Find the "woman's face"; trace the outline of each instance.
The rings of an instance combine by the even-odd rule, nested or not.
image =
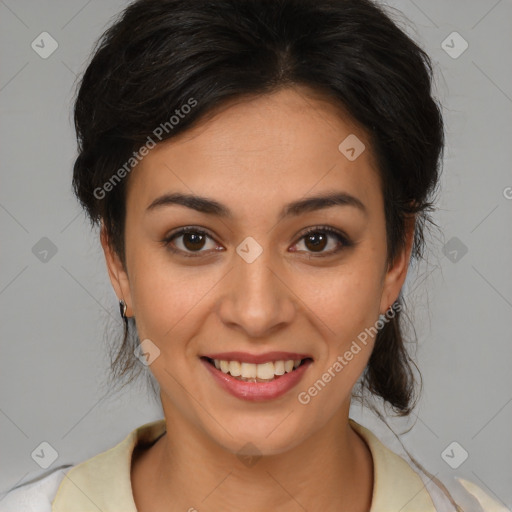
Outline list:
[[[352,388],[367,364],[375,338],[361,336],[396,299],[406,275],[409,252],[403,254],[391,268],[387,268],[384,207],[379,180],[365,133],[331,105],[302,87],[232,104],[207,122],[151,149],[128,177],[126,227],[126,274],[102,238],[112,282],[119,297],[128,303],[128,315],[136,318],[138,333],[149,355],[150,368],[160,385],[162,403],[167,418],[178,418],[235,454],[249,441],[262,453],[279,453],[295,446],[321,430],[340,428],[336,421],[347,417]],[[250,355],[263,355],[263,362],[310,357],[305,366],[268,384],[232,382],[225,388],[218,377],[226,374],[204,361],[204,356],[240,351],[236,358],[249,363]],[[345,204],[309,203],[309,207],[288,208],[290,204],[329,194],[352,196]],[[213,200],[219,208],[197,200],[188,206],[157,199],[176,193]],[[276,397],[279,379],[292,385]],[[188,226],[193,233],[169,238]],[[262,369],[279,371],[280,363]],[[266,356],[270,352],[289,353]]]

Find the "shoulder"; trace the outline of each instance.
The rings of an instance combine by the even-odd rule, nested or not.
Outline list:
[[[459,507],[459,511],[484,512],[512,512],[512,511],[488,495],[483,489],[473,482],[454,476],[446,482],[439,481],[434,475],[414,469],[412,462],[389,448],[370,430],[350,419],[350,424],[354,429],[365,441],[369,447],[372,454],[374,466],[374,488],[373,503],[370,512],[379,512],[383,510],[395,510],[420,512],[457,512],[455,504]],[[451,496],[451,501],[443,489]],[[392,503],[394,508],[390,507]]]
[[[97,510],[121,510],[125,512],[136,512],[131,483],[131,463],[134,449],[155,442],[166,430],[165,420],[157,420],[145,424],[133,430],[121,441],[116,445],[74,466],[62,481],[52,502],[52,512],[82,512],[91,508],[91,501]]]
[[[373,464],[373,488],[371,512],[389,511],[394,510],[404,512],[436,512],[433,502],[421,478],[409,465],[404,459],[384,445],[372,431],[364,427],[353,420],[349,419],[352,428],[366,443],[371,453]]]
[[[97,495],[98,503],[108,500],[108,505],[102,509],[111,509],[124,501],[129,504],[123,510],[135,510],[131,503],[132,499],[130,476],[130,465],[132,452],[136,446],[154,442],[165,430],[165,420],[157,420],[138,427],[127,435],[123,440],[113,447],[77,464],[66,464],[24,481],[0,495],[0,512],[51,512],[55,510],[63,510],[67,512],[74,510],[85,510],[90,503],[83,504],[84,496],[82,490],[87,490],[90,495]]]
[[[68,470],[74,465],[64,465],[20,484],[13,488],[9,489],[3,497],[0,497],[0,512],[51,512],[52,502],[63,479]]]

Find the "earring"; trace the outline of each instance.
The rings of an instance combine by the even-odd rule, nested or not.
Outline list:
[[[381,316],[385,316],[389,311],[392,311],[392,308],[395,303],[395,302],[389,306],[384,313],[381,313]]]
[[[128,317],[126,316],[127,306],[124,300],[120,300],[119,303],[120,310],[120,314],[122,318],[124,321],[126,327],[128,327]]]

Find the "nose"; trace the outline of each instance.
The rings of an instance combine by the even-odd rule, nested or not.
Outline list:
[[[222,322],[229,327],[242,331],[247,338],[261,338],[266,337],[278,330],[283,329],[292,323],[297,309],[297,299],[287,281],[286,273],[277,265],[271,261],[270,250],[264,250],[255,260],[250,263],[236,255],[234,264],[235,266],[226,277],[228,281],[218,310]]]

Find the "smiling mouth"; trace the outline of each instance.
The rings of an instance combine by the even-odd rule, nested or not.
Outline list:
[[[244,362],[213,359],[204,356],[200,358],[205,360],[219,371],[241,381],[248,382],[270,382],[278,379],[285,374],[290,373],[309,361],[313,362],[312,358],[299,359],[295,360],[281,360],[268,362],[260,364],[248,363]]]

